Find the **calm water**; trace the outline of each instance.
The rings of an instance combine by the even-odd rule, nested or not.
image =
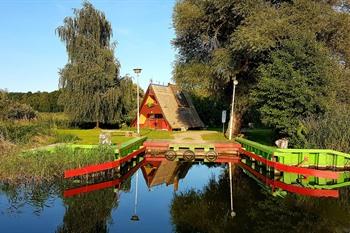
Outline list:
[[[245,174],[240,167],[235,167],[233,171],[233,200],[236,217],[230,218],[230,194],[228,174],[228,168],[227,164],[207,165],[182,163],[164,161],[144,165],[135,172],[126,168],[122,172],[123,176],[111,178],[109,183],[98,181],[103,185],[97,186],[92,184],[82,189],[78,189],[82,184],[70,182],[53,184],[27,185],[16,186],[5,184],[0,184],[0,232],[142,232],[251,232],[350,232],[350,206],[349,192],[347,188],[340,190],[340,198],[319,198],[300,196],[293,194],[288,194],[283,198],[274,196],[263,188],[253,179]],[[136,214],[135,207],[136,178],[138,176]],[[139,221],[131,221],[132,215],[138,215]]]

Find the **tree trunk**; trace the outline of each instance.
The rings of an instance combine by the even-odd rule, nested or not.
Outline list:
[[[95,128],[98,129],[99,129],[99,121],[97,121],[96,124]]]
[[[237,113],[234,115],[233,130],[233,134],[236,135],[240,134],[240,132],[242,125],[242,115]]]
[[[234,113],[233,118],[232,133],[232,139],[236,134],[237,136],[240,132],[241,127],[242,123],[242,115],[238,113]],[[232,118],[230,117],[225,135],[228,139],[229,138],[230,128],[231,120]]]

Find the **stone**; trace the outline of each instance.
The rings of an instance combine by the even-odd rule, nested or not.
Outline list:
[[[102,132],[101,134],[100,132],[99,139],[99,144],[106,145],[110,145],[112,144],[111,139],[111,133],[107,132]]]

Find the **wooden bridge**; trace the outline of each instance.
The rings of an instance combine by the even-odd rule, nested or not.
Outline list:
[[[64,178],[70,178],[113,169],[121,170],[119,169],[126,164],[134,163],[132,167],[136,170],[146,162],[177,161],[212,163],[234,163],[241,167],[246,174],[253,178],[265,188],[270,190],[275,195],[281,195],[283,190],[298,193],[304,195],[337,197],[339,191],[335,189],[345,186],[350,185],[350,155],[332,150],[284,149],[280,149],[263,145],[243,138],[237,138],[235,143],[190,144],[190,143],[174,144],[162,141],[146,141],[146,137],[132,139],[115,149],[116,153],[115,161],[105,162],[105,163],[69,170],[64,173]],[[98,189],[109,186],[116,186],[121,183],[125,177],[121,177],[116,180],[90,187],[88,190]],[[70,196],[76,193],[84,192],[84,187],[80,189],[67,191],[64,196]]]

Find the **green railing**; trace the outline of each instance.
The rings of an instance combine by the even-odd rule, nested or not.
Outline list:
[[[241,143],[242,147],[247,151],[252,152],[265,158],[270,160],[275,156],[276,161],[288,165],[294,166],[296,165],[304,167],[331,168],[350,168],[350,154],[348,154],[332,150],[326,149],[281,149],[274,147],[263,145],[240,137],[235,139],[237,142]]]
[[[137,137],[121,144],[116,151],[116,159],[122,157],[123,157],[129,154],[135,150],[139,149],[147,139],[147,137]]]
[[[314,188],[319,189],[334,189],[343,187],[348,186],[350,186],[350,172],[346,171],[342,172],[341,172],[338,179],[330,179],[317,177],[313,176],[305,177],[301,175],[289,173],[284,172],[280,178],[279,176],[279,180],[287,184],[297,184],[306,187]]]

